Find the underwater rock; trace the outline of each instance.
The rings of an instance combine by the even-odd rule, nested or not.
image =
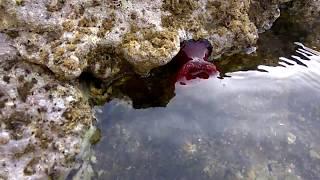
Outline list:
[[[249,14],[251,21],[253,21],[257,28],[259,33],[265,32],[265,31],[270,29],[275,21],[280,17],[280,5],[284,3],[290,2],[292,0],[253,0],[251,3]]]
[[[123,65],[122,61],[130,62],[136,72],[145,75],[153,68],[166,64],[179,52],[180,42],[190,39],[208,39],[213,46],[212,56],[217,57],[223,54],[230,54],[246,50],[255,45],[258,37],[258,30],[267,29],[278,16],[279,12],[279,4],[289,0],[272,0],[272,4],[264,0],[255,1],[245,0],[234,0],[230,1],[220,0],[184,1],[167,1],[157,0],[152,3],[144,0],[134,1],[109,1],[91,0],[87,1],[27,0],[21,1],[1,0],[0,5],[0,31],[9,35],[14,41],[14,45],[22,57],[28,61],[48,67],[56,76],[62,79],[75,79],[85,70],[91,72],[99,78],[109,78],[118,74]],[[101,57],[100,49],[106,52],[105,56],[110,58]]]
[[[83,141],[84,135],[91,125],[93,119],[90,107],[76,83],[62,83],[54,79],[54,76],[39,66],[18,61],[10,66],[0,66],[0,153],[0,179],[56,179],[59,177],[65,177],[71,169],[75,166],[77,158],[83,147]]]
[[[178,53],[180,48],[186,46],[182,42],[191,39],[208,39],[213,47],[211,51],[201,46],[205,56],[196,55],[199,59],[203,59],[200,64],[196,61],[189,64],[189,58],[181,72],[183,76],[192,73],[193,69],[204,69],[204,75],[213,74],[216,70],[213,64],[207,62],[210,52],[212,57],[246,51],[255,45],[258,37],[258,33],[268,29],[279,15],[279,5],[289,0],[233,0],[167,1],[156,0],[152,2],[143,0],[132,1],[109,1],[91,0],[87,1],[27,0],[22,1],[0,0],[0,151],[0,179],[41,179],[49,177],[53,179],[66,175],[75,165],[77,156],[81,152],[84,135],[92,124],[91,108],[79,88],[77,81],[71,83],[58,81],[55,76],[62,79],[76,79],[83,71],[88,71],[98,78],[103,79],[108,79],[126,71],[127,66],[132,66],[137,73],[145,75],[153,68],[166,64]],[[310,38],[314,43],[319,42],[316,29],[311,28],[315,24],[319,7],[319,1],[295,1],[292,11],[301,16],[301,24],[306,23],[305,27],[312,31]],[[147,92],[156,90],[163,91],[170,82],[162,83]],[[163,93],[168,100],[174,95],[174,86],[170,86],[169,93]],[[166,106],[163,101],[156,103]],[[140,96],[146,98],[146,94]],[[17,59],[18,54],[21,58]]]
[[[319,22],[320,14],[320,1],[318,0],[308,0],[302,1],[294,0],[291,5],[290,3],[288,6],[286,10],[287,10],[285,17],[287,22],[292,24],[292,25],[291,29],[297,33],[305,35],[304,39],[299,40],[303,41],[307,46],[320,50],[320,20]]]

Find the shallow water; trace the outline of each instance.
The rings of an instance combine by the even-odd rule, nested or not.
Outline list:
[[[176,85],[172,98],[167,104],[162,103],[163,107],[156,107],[158,101],[155,94],[145,98],[149,105],[154,107],[143,109],[135,109],[132,104],[141,108],[141,99],[125,100],[115,99],[103,106],[101,112],[97,114],[103,135],[102,141],[95,146],[98,162],[93,166],[97,173],[96,179],[115,179],[132,180],[153,179],[157,180],[182,179],[320,179],[320,173],[320,57],[301,48],[300,52],[306,52],[308,58],[298,53],[296,58],[290,58],[295,61],[283,58],[277,67],[265,66],[258,66],[259,70],[241,71],[229,73],[223,78],[212,77],[207,80],[197,80],[186,85]],[[159,96],[164,93],[160,92]]]
[[[128,180],[216,180],[225,179],[292,180],[299,179],[316,180],[320,178],[320,56],[307,52],[308,59],[303,54],[294,53],[294,41],[301,41],[307,43],[307,33],[293,23],[284,23],[287,19],[279,18],[272,30],[260,36],[258,52],[250,55],[243,54],[227,57],[223,57],[215,62],[221,74],[206,80],[197,80],[184,86],[172,83],[170,68],[161,68],[149,78],[131,77],[123,83],[115,83],[112,88],[111,100],[103,106],[97,108],[98,125],[102,133],[102,138],[94,148],[96,159],[93,164],[95,179]],[[283,59],[279,61],[279,57],[289,57],[289,59]],[[292,54],[300,56],[295,58],[289,56]],[[300,52],[306,51],[300,47]]]

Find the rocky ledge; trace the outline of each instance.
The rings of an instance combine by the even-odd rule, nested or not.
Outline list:
[[[272,24],[280,15],[279,4],[290,0],[205,0],[194,1],[188,0],[184,1],[174,0],[156,0],[151,3],[145,0],[131,1],[127,0],[107,1],[94,0],[78,1],[71,0],[67,1],[53,0],[2,0],[0,2],[1,16],[0,29],[10,35],[14,42],[14,46],[22,57],[30,62],[48,67],[55,75],[63,79],[75,79],[84,71],[89,71],[101,78],[107,78],[120,72],[123,64],[127,62],[133,66],[136,72],[145,75],[153,68],[166,64],[178,53],[181,41],[188,39],[208,39],[214,47],[213,56],[218,56],[224,53],[233,53],[252,49],[257,41],[258,33],[270,28]],[[101,56],[101,49],[104,50]]]
[[[65,177],[71,169],[75,167],[77,160],[81,156],[86,140],[85,135],[92,126],[93,120],[92,111],[85,94],[80,88],[78,77],[84,72],[88,72],[100,79],[107,81],[131,69],[142,75],[147,75],[151,69],[168,63],[179,51],[181,42],[188,39],[207,39],[213,46],[212,58],[216,58],[221,55],[254,50],[259,34],[269,29],[274,21],[280,16],[280,5],[292,0],[200,0],[196,1],[162,0],[155,0],[151,3],[145,0],[130,1],[126,0],[103,1],[93,0],[0,0],[0,179],[39,179]],[[319,1],[308,0],[304,1],[294,0],[292,11],[303,14],[301,21],[319,15]]]

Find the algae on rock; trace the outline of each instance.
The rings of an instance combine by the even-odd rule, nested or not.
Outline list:
[[[87,1],[27,0],[20,1],[0,0],[0,146],[0,162],[3,166],[0,170],[0,178],[19,179],[29,178],[34,179],[62,176],[66,175],[75,165],[77,156],[81,151],[85,132],[90,128],[93,120],[91,109],[87,100],[80,90],[77,78],[85,71],[91,73],[97,78],[109,81],[121,74],[126,73],[131,70],[131,65],[136,72],[144,75],[154,68],[167,63],[178,53],[182,40],[206,38],[213,44],[213,56],[217,57],[223,54],[230,54],[247,50],[255,46],[259,33],[269,29],[274,21],[279,17],[280,4],[291,0],[229,0],[169,1],[156,0],[151,3],[145,0],[129,1],[109,1],[91,0]],[[295,0],[290,10],[297,17],[302,17],[295,21],[306,26],[312,33],[308,38],[313,45],[319,42],[318,32],[309,27],[316,27],[319,14],[319,1],[301,1]],[[74,82],[60,81],[56,79],[72,80]]]
[[[71,83],[57,81],[52,73],[42,67],[25,62],[17,56],[15,49],[9,44],[13,43],[4,35],[0,33],[0,142],[0,179],[37,179],[62,177],[66,176],[76,163],[77,156],[82,149],[81,148],[84,135],[91,125],[93,120],[91,108],[79,89],[77,82]]]
[[[166,64],[176,55],[183,40],[204,38],[209,40],[213,46],[213,56],[219,56],[223,54],[230,54],[248,50],[256,44],[259,32],[270,27],[272,23],[279,15],[279,4],[289,0],[272,0],[270,4],[265,0],[232,0],[168,1],[156,0],[151,3],[145,0],[131,1],[67,1],[45,0],[36,1],[26,0],[20,2],[8,0],[1,0],[0,5],[1,10],[0,17],[1,21],[0,30],[9,34],[13,34],[14,44],[21,56],[28,61],[48,67],[56,76],[62,79],[73,79],[78,77],[83,71],[87,70],[100,78],[107,79],[118,74],[117,70],[113,71],[108,68],[109,64],[119,65],[99,56],[95,57],[90,56],[101,49],[101,47],[109,47],[113,49],[117,49],[116,54],[106,54],[106,56],[114,55],[121,61],[126,61],[133,65],[135,71],[141,74],[146,74],[153,68]]]

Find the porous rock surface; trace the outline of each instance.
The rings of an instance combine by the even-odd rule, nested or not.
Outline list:
[[[299,29],[306,37],[304,41],[306,41],[304,43],[313,48],[320,50],[320,0],[313,0],[297,1],[297,0],[292,3],[292,7],[289,8],[288,13],[289,19],[288,21],[296,25]]]
[[[153,68],[167,63],[178,53],[181,41],[188,39],[195,39],[204,38],[209,40],[214,47],[213,56],[218,56],[224,53],[233,53],[249,49],[254,46],[258,37],[258,32],[268,29],[279,15],[279,4],[290,0],[202,0],[194,1],[188,0],[184,1],[174,0],[156,0],[151,2],[144,0],[131,1],[127,0],[82,0],[78,1],[40,0],[0,0],[0,30],[9,34],[14,40],[14,45],[23,58],[30,62],[46,66],[59,77],[65,79],[73,79],[79,76],[84,70],[88,70],[100,78],[107,78],[121,72],[123,61],[128,62],[134,67],[135,71],[141,74],[146,74]],[[104,49],[103,56],[99,53]]]
[[[86,132],[90,127],[92,122],[91,109],[88,103],[75,83],[62,83],[56,80],[54,75],[47,70],[39,66],[24,62],[17,57],[17,53],[11,45],[12,42],[8,41],[6,35],[0,34],[0,179],[45,179],[50,178],[55,179],[66,176],[75,164],[76,157],[82,151],[83,139]]]
[[[127,0],[115,1],[89,0],[69,1],[51,0],[0,0],[0,175],[0,179],[42,179],[64,177],[74,167],[75,159],[81,150],[81,146],[85,133],[92,123],[91,108],[80,90],[76,79],[71,82],[57,80],[75,79],[84,71],[88,71],[101,79],[107,79],[123,72],[124,67],[130,63],[139,74],[147,74],[151,69],[167,63],[178,53],[182,40],[204,38],[209,40],[213,46],[213,56],[218,56],[224,53],[232,53],[247,50],[254,46],[258,37],[258,33],[268,29],[279,15],[279,4],[290,0],[200,0],[196,1],[162,0],[147,1],[143,0],[131,1]],[[306,15],[305,19],[312,17],[312,8],[317,8],[318,1],[310,1],[308,5],[302,5],[311,16]],[[309,4],[315,6],[309,8]]]

